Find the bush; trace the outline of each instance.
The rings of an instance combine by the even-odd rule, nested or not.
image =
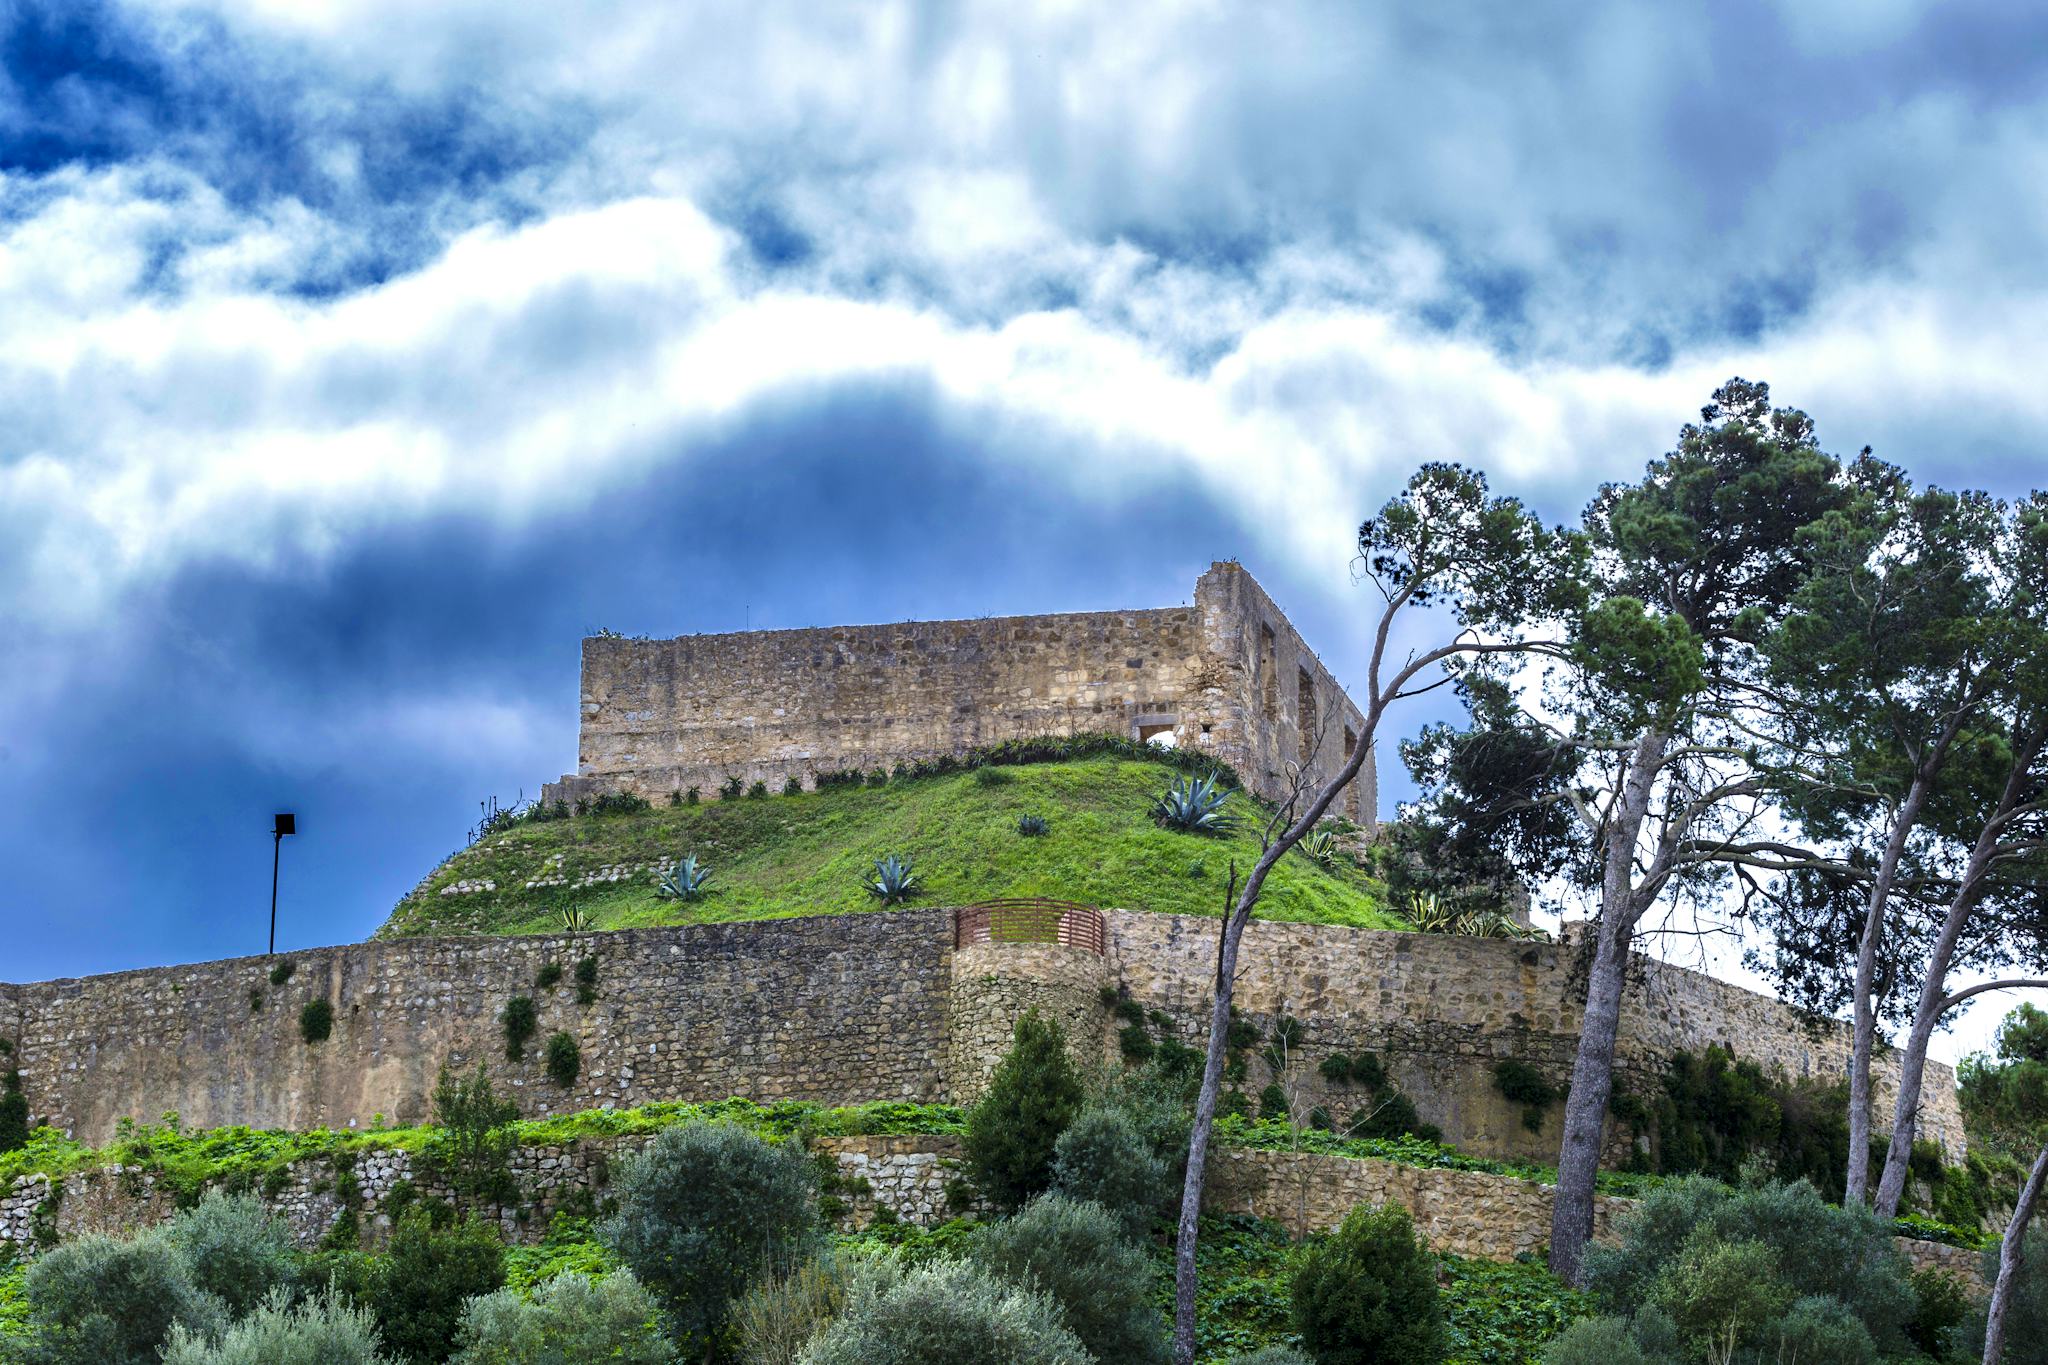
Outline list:
[[[1727,1360],[1738,1346],[1761,1345],[1762,1330],[1783,1317],[1792,1295],[1780,1278],[1778,1262],[1770,1247],[1754,1239],[1724,1240],[1706,1226],[1696,1228],[1676,1257],[1666,1262],[1649,1285],[1647,1301],[1670,1317],[1684,1340],[1715,1359]]]
[[[1066,1052],[1063,1032],[1057,1023],[1043,1019],[1034,1008],[1016,1023],[1012,1045],[994,1071],[987,1093],[970,1112],[964,1146],[970,1176],[982,1194],[1003,1209],[1014,1210],[1050,1185],[1056,1142],[1081,1109],[1082,1085]]]
[[[0,1080],[0,1154],[15,1150],[27,1145],[30,1129],[29,1114],[19,1069],[9,1068]]]
[[[594,954],[580,958],[575,967],[574,975],[577,986],[577,1000],[579,1005],[588,1006],[595,1002],[599,967],[598,959]]]
[[[90,1234],[52,1249],[29,1266],[23,1284],[40,1359],[55,1365],[156,1365],[161,1347],[177,1324],[209,1337],[226,1325],[226,1306],[194,1284],[183,1256],[163,1237],[147,1235],[128,1242]]]
[[[1939,1358],[1947,1354],[1961,1325],[1969,1318],[1974,1297],[1959,1277],[1932,1267],[1913,1271],[1910,1276],[1916,1299],[1915,1313],[1905,1327],[1912,1344],[1927,1355]],[[2048,1344],[2048,1335],[2037,1334],[2034,1338]],[[1996,1282],[1994,1273],[1989,1282]]]
[[[227,1329],[217,1342],[180,1326],[174,1328],[163,1365],[391,1365],[390,1357],[381,1354],[374,1316],[331,1291],[321,1298],[294,1305],[289,1295],[281,1292],[267,1299],[248,1316]]]
[[[1052,1189],[1072,1199],[1090,1201],[1109,1211],[1133,1240],[1144,1238],[1167,1205],[1172,1192],[1168,1165],[1152,1149],[1131,1119],[1120,1110],[1097,1107],[1085,1111],[1055,1140],[1052,1170]]]
[[[333,1017],[332,1007],[326,997],[317,997],[306,1002],[300,1013],[300,1030],[304,1041],[309,1044],[325,1041],[331,1036]]]
[[[1546,1346],[1541,1357],[1542,1365],[1652,1365],[1652,1361],[1632,1334],[1629,1322],[1623,1318],[1608,1317],[1581,1320],[1569,1326]]]
[[[971,780],[977,787],[988,788],[1009,784],[1015,781],[1015,774],[1005,768],[993,766],[983,766],[973,769]]]
[[[508,1000],[500,1016],[507,1060],[516,1061],[523,1060],[525,1045],[538,1029],[537,1010],[531,997],[520,995]]]
[[[1098,1360],[1150,1365],[1168,1360],[1164,1324],[1152,1301],[1153,1269],[1148,1255],[1124,1238],[1121,1222],[1102,1206],[1049,1194],[1036,1199],[1018,1215],[985,1228],[970,1249],[972,1259],[1000,1281],[1032,1288],[1049,1296],[1059,1308],[1064,1324]]]
[[[1437,1289],[1435,1259],[1417,1237],[1407,1211],[1392,1205],[1375,1210],[1357,1207],[1325,1241],[1306,1247],[1295,1264],[1292,1283],[1291,1322],[1309,1354],[1321,1365],[1435,1365],[1445,1354],[1444,1316]]]
[[[384,1255],[372,1268],[369,1299],[387,1346],[395,1353],[415,1361],[438,1362],[450,1357],[468,1299],[495,1291],[504,1284],[504,1249],[495,1228],[475,1219],[451,1228],[436,1228],[427,1210],[413,1207],[400,1215]]]
[[[940,1259],[916,1270],[887,1291],[851,1305],[847,1312],[817,1336],[798,1357],[800,1365],[926,1365],[940,1361],[953,1365],[1090,1365],[1093,1357],[1060,1320],[1059,1311],[1045,1296],[995,1282],[977,1267]]]
[[[744,781],[739,775],[728,775],[721,784],[719,788],[719,795],[722,800],[734,800],[740,797],[744,789]]]
[[[749,1365],[794,1365],[806,1344],[845,1311],[848,1304],[883,1293],[901,1280],[904,1267],[893,1251],[877,1247],[852,1247],[814,1257],[786,1275],[759,1279],[736,1303],[730,1319],[741,1357]]]
[[[269,980],[272,986],[279,987],[287,983],[295,973],[295,965],[289,958],[278,962],[270,969]]]
[[[575,1037],[565,1031],[557,1031],[548,1038],[545,1051],[546,1069],[551,1079],[561,1088],[567,1089],[573,1085],[580,1075],[580,1048]]]
[[[669,1307],[677,1335],[686,1347],[700,1350],[720,1339],[733,1301],[762,1275],[797,1264],[813,1250],[820,1234],[815,1167],[798,1148],[772,1145],[735,1125],[692,1123],[662,1130],[643,1154],[626,1162],[614,1186],[619,1211],[599,1228],[602,1241]]]
[[[436,1122],[443,1130],[426,1152],[428,1161],[444,1170],[456,1191],[502,1202],[514,1194],[508,1161],[516,1138],[510,1126],[519,1116],[514,1102],[497,1097],[486,1066],[481,1063],[467,1078],[456,1078],[443,1064],[432,1096]]]
[[[544,964],[537,973],[535,983],[537,988],[545,990],[551,989],[561,981],[564,971],[559,963],[551,961]]]
[[[529,1299],[507,1288],[470,1300],[462,1314],[460,1348],[453,1358],[457,1365],[561,1365],[568,1362],[617,1362],[621,1365],[671,1365],[679,1356],[662,1331],[658,1303],[629,1272],[621,1271],[593,1280],[577,1272],[561,1273],[537,1288]]]
[[[748,789],[747,796],[751,799],[765,799],[769,794],[765,780],[755,780]]]
[[[228,1195],[210,1190],[196,1207],[179,1213],[162,1230],[161,1235],[180,1254],[196,1287],[221,1299],[231,1316],[239,1318],[276,1293],[290,1289],[296,1278],[296,1256],[287,1226],[253,1195]]]
[[[1251,1353],[1229,1357],[1223,1365],[1316,1365],[1309,1357],[1288,1347],[1272,1346]]]
[[[1863,1365],[1878,1358],[1877,1348],[1868,1330],[1837,1300],[1811,1295],[1794,1302],[1776,1332],[1777,1359],[1809,1365]]]
[[[1620,1225],[1621,1242],[1589,1246],[1585,1260],[1586,1286],[1619,1311],[1628,1314],[1652,1302],[1657,1282],[1667,1268],[1687,1255],[1704,1256],[1694,1239],[1703,1234],[1723,1244],[1757,1243],[1766,1249],[1784,1303],[1816,1295],[1834,1299],[1867,1328],[1882,1354],[1905,1350],[1904,1327],[1915,1311],[1914,1291],[1903,1262],[1892,1244],[1889,1227],[1867,1209],[1832,1206],[1805,1180],[1748,1185],[1734,1190],[1701,1177],[1688,1177],[1653,1189]]]

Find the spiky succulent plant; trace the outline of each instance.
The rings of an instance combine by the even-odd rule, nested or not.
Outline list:
[[[873,878],[865,883],[870,893],[879,898],[884,905],[898,904],[908,900],[918,889],[919,879],[910,861],[891,854],[875,863]]]
[[[1327,871],[1335,871],[1339,864],[1341,851],[1334,833],[1327,830],[1316,830],[1304,837],[1297,846],[1300,852],[1313,863]]]
[[[1020,817],[1017,823],[1017,832],[1023,837],[1040,837],[1049,833],[1049,822],[1044,816],[1027,814]]]
[[[682,902],[694,901],[703,897],[712,869],[700,863],[694,852],[681,860],[664,868],[660,875],[658,890],[662,897]]]
[[[1198,834],[1219,834],[1227,832],[1233,823],[1224,808],[1228,793],[1214,773],[1203,776],[1187,776],[1175,779],[1166,791],[1156,798],[1151,811],[1152,818],[1163,827]]]
[[[588,929],[588,918],[582,907],[575,905],[567,905],[559,908],[558,915],[565,931],[571,933],[582,933]]]

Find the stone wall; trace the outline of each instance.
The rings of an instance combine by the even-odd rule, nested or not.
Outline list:
[[[1285,1014],[1302,1022],[1305,1038],[1290,1072],[1302,1107],[1326,1106],[1341,1122],[1363,1098],[1355,1088],[1327,1085],[1318,1069],[1331,1053],[1375,1052],[1428,1120],[1464,1151],[1546,1161],[1555,1159],[1563,1105],[1551,1105],[1538,1132],[1523,1126],[1523,1107],[1501,1096],[1492,1075],[1497,1062],[1511,1057],[1530,1063],[1560,1087],[1569,1077],[1582,1013],[1567,949],[1554,945],[1258,921],[1245,934],[1236,999],[1240,1011],[1266,1027]],[[1848,1030],[1835,1022],[1809,1023],[1778,1001],[1681,968],[1642,959],[1626,996],[1616,1058],[1621,1084],[1648,1092],[1673,1051],[1719,1044],[1791,1079],[1828,1080],[1847,1074]],[[1131,912],[1109,913],[1110,974],[1142,1006],[1172,1016],[1176,1037],[1195,1046],[1207,1033],[1216,922]],[[1919,1130],[1960,1162],[1966,1143],[1950,1067],[1930,1061]],[[1897,1073],[1896,1055],[1877,1062],[1878,1112],[1889,1115]],[[1253,1060],[1246,1093],[1256,1094],[1269,1077],[1264,1063]]]
[[[1214,753],[1267,797],[1283,794],[1292,763],[1321,778],[1333,774],[1363,729],[1357,708],[1263,590],[1236,563],[1222,563],[1201,577],[1191,607],[686,636],[662,641],[593,636],[583,642],[578,771],[543,789],[543,800],[576,800],[619,789],[658,799],[695,786],[707,800],[731,777],[779,790],[790,777],[810,788],[820,772],[891,767],[1011,739],[1099,730],[1145,739],[1169,731],[1177,745]],[[1345,800],[1352,817],[1370,827],[1374,814],[1374,775],[1369,765]]]
[[[833,1103],[873,1099],[939,1100],[946,1092],[951,912],[916,911],[579,935],[383,941],[288,954],[292,978],[272,986],[273,959],[251,958],[41,983],[16,989],[15,1039],[31,1110],[42,1120],[95,1143],[108,1139],[123,1116],[150,1122],[172,1109],[190,1126],[367,1127],[378,1114],[399,1124],[425,1120],[438,1067],[486,1060],[528,1116],[658,1100],[798,1097]],[[500,1018],[507,1001],[522,994],[537,1002],[539,1028],[519,1062],[508,1061]],[[553,1084],[541,1063],[545,1040],[558,1029],[579,1040],[582,1073],[567,1090]],[[300,1012],[314,998],[328,1001],[334,1019],[330,1038],[311,1044],[301,1036]],[[595,1002],[578,1005],[574,969],[586,955],[597,960]],[[563,969],[560,985],[539,990],[536,975],[550,962]]]
[[[881,1099],[964,1102],[978,1093],[1023,1010],[1035,1005],[1064,1022],[1078,1058],[1113,1058],[1116,1022],[1099,998],[1105,984],[1121,988],[1186,1044],[1200,1045],[1207,1026],[1216,920],[1108,911],[1108,955],[1038,944],[986,944],[955,951],[950,910],[920,910],[570,936],[392,940],[291,954],[292,978],[273,987],[270,959],[252,958],[11,987],[0,999],[33,1114],[88,1141],[104,1142],[123,1116],[149,1122],[174,1109],[189,1126],[354,1127],[425,1119],[438,1066],[488,1060],[528,1115],[665,1100],[800,1098],[829,1104]],[[1297,1064],[1301,1102],[1346,1118],[1361,1096],[1324,1082],[1317,1067],[1331,1053],[1373,1052],[1451,1143],[1478,1154],[1549,1160],[1556,1150],[1559,1105],[1533,1133],[1493,1083],[1495,1062],[1519,1057],[1560,1083],[1567,1077],[1580,1020],[1564,949],[1543,945],[1257,921],[1246,934],[1238,1003],[1256,1023],[1293,1015],[1305,1028]],[[1617,1058],[1625,1085],[1653,1087],[1672,1050],[1716,1043],[1794,1078],[1828,1079],[1843,1072],[1846,1031],[1833,1023],[1811,1030],[1780,1003],[1678,968],[1646,963],[1628,994]],[[1950,1069],[1933,1064],[1925,1088],[1922,1129],[1960,1158],[1963,1134]],[[536,1001],[540,1026],[520,1062],[506,1060],[500,1014],[517,994]],[[567,1090],[547,1079],[540,1057],[547,1036],[560,1029],[579,1040],[583,1071]],[[317,997],[333,1009],[332,1036],[312,1044],[300,1036],[300,1011]],[[598,964],[595,1003],[577,1004],[574,965],[587,954]],[[1895,1058],[1879,1063],[1880,1112],[1887,1112]],[[564,969],[552,991],[533,984],[548,963]],[[1265,1085],[1264,1062],[1252,1060],[1246,1091]]]
[[[1410,1212],[1423,1239],[1436,1251],[1497,1261],[1540,1252],[1548,1240],[1554,1188],[1530,1181],[1476,1172],[1413,1167],[1383,1160],[1225,1147],[1213,1153],[1203,1206],[1212,1213],[1245,1213],[1274,1219],[1301,1233],[1330,1229],[1358,1204],[1397,1204]],[[651,1138],[633,1135],[517,1149],[509,1163],[523,1198],[515,1207],[486,1206],[458,1197],[403,1149],[362,1152],[351,1164],[358,1234],[365,1245],[379,1246],[393,1225],[386,1205],[400,1184],[496,1220],[508,1242],[537,1242],[556,1210],[599,1208],[617,1162],[641,1150]],[[921,1226],[933,1226],[960,1213],[947,1189],[963,1166],[959,1141],[951,1137],[906,1135],[820,1138],[811,1150],[830,1159],[849,1188],[838,1223],[851,1230],[866,1227],[881,1214]],[[148,1172],[109,1167],[69,1178],[53,1200],[51,1181],[35,1175],[0,1193],[0,1245],[31,1256],[44,1245],[93,1232],[128,1233],[169,1219],[176,1204]],[[336,1168],[325,1158],[296,1163],[265,1197],[304,1248],[318,1244],[345,1214]],[[1897,1244],[1915,1266],[1936,1266],[1973,1280],[1980,1275],[1979,1252],[1901,1238]],[[1608,1240],[1634,1201],[1596,1197],[1595,1237]]]

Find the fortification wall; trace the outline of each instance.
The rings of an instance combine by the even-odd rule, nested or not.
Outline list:
[[[425,1119],[438,1066],[488,1059],[529,1115],[675,1099],[965,1100],[977,1093],[1023,1009],[1036,1004],[1065,1021],[1078,1056],[1112,1057],[1117,1022],[1100,1000],[1104,984],[1120,986],[1187,1044],[1200,1045],[1207,1023],[1216,920],[1109,911],[1106,956],[1046,945],[989,944],[955,952],[951,911],[920,910],[573,936],[392,940],[292,954],[292,979],[273,987],[270,959],[253,958],[12,987],[13,1031],[31,1112],[87,1141],[105,1141],[123,1116],[149,1121],[172,1109],[192,1126],[345,1127]],[[1373,1051],[1447,1139],[1473,1153],[1548,1160],[1556,1151],[1561,1106],[1552,1105],[1535,1133],[1493,1083],[1495,1062],[1519,1057],[1560,1083],[1567,1077],[1580,1022],[1569,963],[1557,946],[1258,922],[1246,934],[1238,1003],[1257,1022],[1293,1015],[1306,1030],[1295,1066],[1300,1102],[1346,1118],[1363,1096],[1323,1080],[1317,1068],[1329,1054]],[[1648,963],[1627,998],[1618,1054],[1624,1084],[1652,1088],[1672,1050],[1716,1043],[1798,1079],[1841,1075],[1847,1032],[1832,1023],[1813,1030],[1779,1003],[1677,968]],[[1926,1082],[1921,1128],[1959,1159],[1964,1148],[1951,1071],[1934,1064]],[[539,1026],[521,1062],[506,1060],[500,1014],[519,994],[536,1001]],[[583,1072],[566,1091],[545,1077],[541,1045],[557,1029],[578,1039]],[[332,1036],[312,1044],[301,1038],[300,1011],[317,997],[333,1010]],[[586,954],[597,962],[596,1001],[578,1005],[573,970]],[[1879,1062],[1879,1111],[1887,1113],[1895,1060]],[[551,991],[534,984],[551,962],[564,976]],[[1265,1085],[1264,1062],[1252,1062],[1248,1094]]]
[[[1288,1072],[1300,1107],[1325,1106],[1341,1121],[1361,1103],[1362,1091],[1325,1082],[1318,1068],[1331,1053],[1376,1052],[1426,1120],[1442,1126],[1449,1141],[1469,1151],[1546,1161],[1554,1159],[1561,1133],[1562,1105],[1551,1105],[1534,1132],[1523,1124],[1524,1106],[1501,1095],[1494,1081],[1494,1064],[1509,1057],[1529,1062],[1560,1087],[1569,1077],[1582,1014],[1567,950],[1557,945],[1254,921],[1244,937],[1236,1002],[1241,1012],[1264,1024],[1288,1014],[1304,1025],[1304,1039]],[[1669,964],[1640,960],[1626,997],[1616,1056],[1621,1085],[1652,1092],[1671,1053],[1718,1044],[1794,1080],[1830,1080],[1846,1074],[1849,1034],[1842,1024],[1809,1021],[1777,1001]],[[1193,1045],[1207,1034],[1216,921],[1130,912],[1110,912],[1111,975],[1144,1007],[1172,1016],[1176,1036]],[[1960,1161],[1967,1147],[1950,1067],[1930,1062],[1919,1129]],[[1897,1058],[1892,1055],[1876,1063],[1879,1113],[1888,1114],[1896,1092]],[[1248,1094],[1266,1084],[1264,1064],[1253,1061]]]
[[[938,1100],[946,1089],[950,914],[924,911],[580,935],[382,941],[289,954],[291,980],[271,985],[272,959],[258,957],[42,983],[18,988],[22,1012],[14,1032],[30,1105],[37,1117],[88,1141],[105,1141],[123,1116],[150,1122],[172,1109],[190,1126],[364,1127],[379,1113],[396,1124],[426,1120],[438,1067],[487,1061],[529,1115],[666,1100],[799,1097],[835,1103],[872,1099]],[[523,994],[536,1002],[539,1027],[520,1062],[508,1060],[500,1017],[509,999]],[[541,1055],[546,1038],[559,1029],[579,1040],[582,1074],[566,1091],[547,1078]],[[301,1035],[301,1010],[313,999],[326,999],[334,1015],[330,1038],[309,1044]],[[575,965],[587,956],[596,960],[595,1002],[578,1004]],[[551,962],[564,974],[553,989],[537,988],[536,977]]]
[[[1170,731],[1177,745],[1214,754],[1239,770],[1252,790],[1277,799],[1297,767],[1322,780],[1335,773],[1364,732],[1359,710],[1276,605],[1240,565],[1219,562],[1197,581],[1193,607],[698,635],[658,641],[593,636],[583,642],[578,769],[543,789],[543,799],[573,801],[620,789],[656,800],[693,787],[709,800],[730,777],[780,790],[791,777],[810,788],[821,771],[885,768],[1012,739],[1100,730],[1145,739]],[[1375,817],[1376,777],[1369,762],[1340,809],[1369,828]]]

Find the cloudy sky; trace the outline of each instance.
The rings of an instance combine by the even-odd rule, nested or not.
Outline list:
[[[1366,603],[1347,572],[1352,528],[1419,460],[1464,459],[1558,518],[1659,451],[1723,377],[1765,378],[1843,452],[1868,444],[1926,478],[2017,492],[2048,480],[2048,16],[2036,7],[1903,0],[1607,7],[1116,4],[505,5],[494,0],[0,0],[0,979],[27,979],[261,950],[270,811],[296,808],[307,833],[287,848],[285,944],[357,939],[461,836],[486,793],[509,798],[574,766],[577,639],[593,627],[653,633],[1176,603],[1212,558],[1242,557],[1350,676]]]

